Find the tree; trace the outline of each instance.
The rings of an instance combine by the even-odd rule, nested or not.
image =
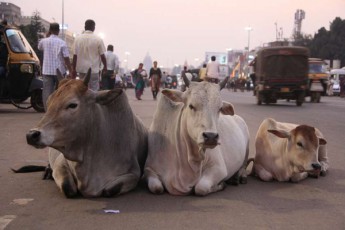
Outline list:
[[[300,46],[309,47],[311,43],[313,38],[312,39],[312,35],[304,34],[294,34],[293,37],[293,45],[298,46]]]
[[[41,21],[40,13],[36,10],[37,11],[34,11],[32,15],[30,24],[23,26],[25,25],[22,25],[19,27],[21,31],[24,35],[34,50],[41,62],[43,58],[42,52],[38,50],[38,43],[42,33],[45,33],[45,29],[42,24]]]
[[[345,66],[345,21],[338,17],[330,23],[330,29],[329,31],[323,27],[318,30],[308,47],[309,47],[312,57],[316,57],[324,59],[334,60],[337,59],[341,60],[341,64]]]
[[[345,21],[338,17],[336,17],[330,24],[330,28],[329,32],[325,27],[320,28],[314,36],[310,35],[304,35],[302,34],[298,35],[294,35],[293,40],[293,45],[300,46],[309,47],[311,57],[319,58],[323,59],[334,60],[338,59],[341,61],[341,65],[344,66],[345,64]]]

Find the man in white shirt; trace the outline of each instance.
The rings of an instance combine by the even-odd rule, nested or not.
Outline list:
[[[105,47],[102,39],[94,34],[95,27],[95,23],[92,19],[85,20],[85,29],[84,33],[76,37],[73,48],[73,71],[72,75],[75,77],[77,72],[79,74],[79,78],[84,79],[89,68],[92,70],[91,74],[91,78],[89,84],[89,88],[94,91],[99,91],[99,74],[101,61],[103,64],[103,72],[107,71],[107,66],[105,54]]]
[[[65,77],[67,68],[71,75],[72,70],[69,57],[69,51],[65,41],[64,41],[58,37],[59,31],[59,23],[51,23],[49,30],[49,36],[41,40],[38,45],[39,50],[43,51],[43,64],[42,68],[43,80],[43,90],[42,94],[44,107],[47,112],[47,105],[46,105],[48,97],[53,93],[58,84],[56,69],[60,69],[59,70]]]
[[[211,57],[211,62],[208,63],[206,67],[206,75],[205,80],[210,82],[217,83],[219,82],[220,70],[220,64],[216,61],[216,57],[214,56]]]
[[[112,44],[108,45],[107,50],[105,54],[107,65],[107,70],[106,72],[102,74],[101,87],[101,89],[105,90],[114,88],[115,81],[115,77],[118,71],[119,67],[119,60],[116,54],[115,55],[113,51],[114,49]]]

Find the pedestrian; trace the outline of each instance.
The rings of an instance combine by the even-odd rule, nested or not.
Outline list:
[[[149,77],[151,85],[151,89],[153,97],[154,101],[155,100],[159,91],[162,74],[161,70],[157,66],[157,61],[155,61],[153,62],[153,66],[150,70]]]
[[[165,71],[163,71],[161,79],[161,87],[164,88],[165,88],[165,84],[167,77],[167,75]]]
[[[193,77],[193,75],[187,70],[187,66],[184,66],[182,71],[181,72],[181,76],[182,80],[181,89],[182,92],[186,91],[187,87],[186,89],[186,86],[184,78],[185,77],[187,78],[189,82],[191,82]]]
[[[199,74],[199,79],[200,81],[204,81],[206,77],[206,69],[207,65],[205,62],[202,67],[201,69],[200,67]]]
[[[109,44],[107,47],[107,50],[105,54],[107,65],[107,69],[101,76],[101,89],[105,90],[112,89],[114,88],[115,80],[117,72],[118,74],[119,64],[119,60],[116,54],[113,53],[114,49],[113,45]]]
[[[206,71],[206,75],[205,80],[213,83],[217,83],[219,82],[220,70],[220,64],[216,61],[216,57],[212,55],[211,60],[208,64],[207,62]]]
[[[334,80],[334,76],[331,76],[328,83],[327,90],[327,95],[329,96],[333,96],[333,90]]]
[[[43,64],[42,68],[43,80],[43,92],[42,94],[45,111],[47,111],[47,100],[49,96],[53,93],[56,88],[58,84],[57,74],[56,72],[58,68],[62,74],[66,77],[66,67],[70,74],[72,73],[72,69],[70,61],[70,54],[66,42],[58,37],[60,29],[58,23],[51,23],[49,30],[49,36],[39,41],[38,46],[39,50],[43,51]]]
[[[135,84],[135,94],[137,99],[140,100],[144,90],[145,86],[145,79],[147,76],[146,70],[144,69],[143,68],[143,63],[140,63],[138,67],[138,68],[131,72],[132,77]]]
[[[91,19],[85,20],[85,31],[81,35],[77,36],[74,42],[73,49],[73,76],[75,77],[78,73],[79,78],[83,80],[84,79],[89,68],[91,68],[91,77],[89,83],[89,88],[94,91],[99,91],[99,74],[101,62],[102,62],[103,66],[102,74],[107,71],[107,64],[105,54],[105,47],[102,39],[98,36],[94,34],[95,26],[95,22]]]

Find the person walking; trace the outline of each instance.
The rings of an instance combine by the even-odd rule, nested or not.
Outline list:
[[[107,71],[102,74],[101,83],[101,89],[105,90],[109,89],[113,89],[115,84],[116,79],[116,75],[118,71],[119,67],[119,60],[116,54],[114,54],[114,48],[112,44],[108,45],[107,50],[105,54],[107,65]]]
[[[327,90],[327,95],[329,96],[333,96],[333,90],[334,80],[334,76],[331,76],[328,83]]]
[[[43,91],[42,95],[44,107],[45,111],[47,111],[47,100],[49,96],[53,93],[56,88],[58,84],[57,74],[56,72],[58,68],[62,74],[66,77],[66,66],[70,74],[72,73],[72,69],[70,61],[70,54],[66,42],[58,37],[60,29],[58,23],[51,23],[49,28],[48,37],[44,38],[38,42],[38,48],[39,50],[43,51],[43,64],[42,68],[43,80]]]
[[[211,60],[208,64],[207,62],[206,71],[206,75],[205,80],[213,83],[217,83],[219,82],[220,70],[220,64],[216,61],[216,57],[212,55]]]
[[[94,91],[99,91],[99,77],[100,65],[102,61],[103,67],[102,73],[105,73],[107,70],[107,64],[105,54],[105,47],[102,39],[94,34],[95,26],[95,22],[91,19],[85,20],[85,29],[84,33],[76,37],[73,47],[73,63],[72,61],[73,69],[73,77],[76,77],[77,73],[79,74],[79,78],[83,80],[84,79],[89,68],[91,68],[91,76],[89,84],[89,88]]]
[[[136,97],[138,100],[142,100],[141,97],[143,93],[145,86],[145,80],[144,80],[147,76],[146,70],[144,69],[143,68],[143,63],[140,63],[138,67],[138,68],[131,72],[132,78],[134,79],[135,87],[135,93]]]
[[[158,92],[159,92],[161,81],[162,73],[160,69],[160,68],[157,67],[157,61],[155,61],[153,62],[153,66],[150,70],[149,77],[151,85],[151,89],[154,101],[155,100],[156,100]]]
[[[204,81],[206,77],[206,69],[207,65],[204,63],[202,67],[201,69],[200,67],[199,74],[199,81]]]

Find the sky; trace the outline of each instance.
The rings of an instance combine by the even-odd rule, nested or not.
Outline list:
[[[103,34],[104,45],[113,44],[115,52],[124,66],[124,59],[128,59],[128,68],[135,68],[148,53],[153,60],[157,60],[159,66],[170,67],[176,65],[183,65],[186,61],[190,65],[199,65],[205,58],[205,52],[224,52],[228,49],[243,49],[248,46],[248,39],[250,49],[260,46],[276,40],[276,29],[283,31],[283,38],[290,38],[293,33],[295,12],[299,9],[305,10],[305,18],[302,22],[302,33],[314,35],[320,28],[324,27],[328,30],[331,22],[337,17],[345,20],[345,0],[211,0],[72,0],[3,0],[21,7],[22,15],[29,16],[37,10],[43,18],[51,22],[62,22],[62,12],[64,12],[64,21],[69,30],[78,34],[83,31],[85,19],[93,19],[96,23],[95,34]],[[246,27],[251,27],[252,31],[245,30]]]

